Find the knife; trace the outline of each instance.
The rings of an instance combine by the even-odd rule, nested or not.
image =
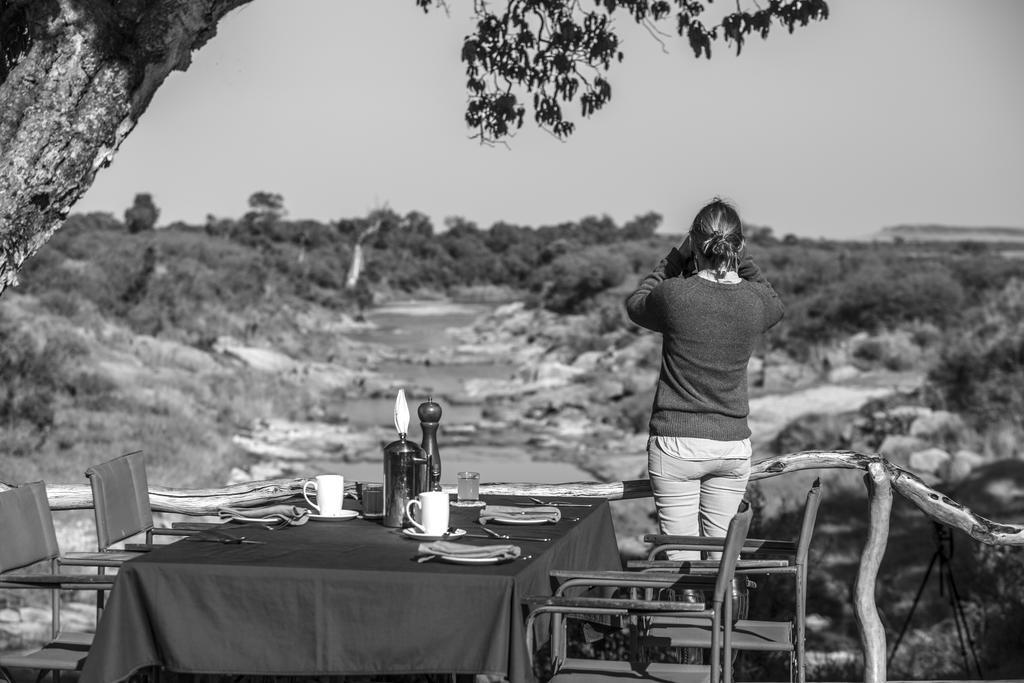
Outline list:
[[[264,541],[252,540],[248,539],[244,536],[233,536],[217,529],[213,529],[205,531],[198,535],[187,536],[184,540],[196,542],[216,542],[224,544],[264,544]]]
[[[492,540],[506,540],[527,541],[548,542],[552,539],[543,537],[536,538],[528,537],[522,537],[500,534],[487,536],[489,535],[466,533],[461,537],[468,537]]]

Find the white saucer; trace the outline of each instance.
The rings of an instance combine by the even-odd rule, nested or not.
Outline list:
[[[436,535],[426,534],[413,528],[406,528],[402,530],[403,534],[412,538],[426,540],[456,539],[466,534],[466,529],[456,529],[452,532],[446,533],[442,535]]]
[[[459,501],[455,500],[450,502],[450,506],[454,507],[463,508],[471,508],[484,507],[486,504],[486,502],[482,500],[468,501]]]
[[[311,520],[318,521],[332,522],[343,521],[355,518],[359,515],[359,512],[355,510],[349,510],[342,510],[341,514],[337,516],[329,516],[317,514],[310,514],[309,517]]]

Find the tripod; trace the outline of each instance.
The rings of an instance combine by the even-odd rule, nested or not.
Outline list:
[[[939,571],[939,595],[943,595],[945,590],[952,610],[965,674],[970,675],[970,667],[968,659],[968,647],[977,676],[981,680],[982,675],[973,640],[970,634],[960,597],[951,569],[950,562],[953,552],[953,537],[951,528],[933,521],[936,536],[936,547],[909,611],[897,637],[887,661],[887,667],[890,665],[903,639],[933,569],[937,562]]]

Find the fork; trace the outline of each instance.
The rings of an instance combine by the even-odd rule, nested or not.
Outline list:
[[[479,527],[490,536],[497,539],[506,540],[532,541],[539,542],[550,542],[551,538],[543,537],[511,536],[511,535],[498,533],[487,527],[483,523],[478,522]]]
[[[561,507],[593,507],[593,504],[577,503],[572,503],[553,501],[544,501],[534,497],[529,497],[530,500],[539,505]]]

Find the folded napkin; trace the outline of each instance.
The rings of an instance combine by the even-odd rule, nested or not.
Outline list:
[[[491,521],[511,523],[539,523],[558,522],[561,518],[561,512],[557,507],[549,506],[536,506],[530,507],[487,505],[480,511],[479,522],[486,523]]]
[[[220,519],[227,521],[252,522],[273,525],[302,525],[308,521],[310,513],[309,509],[302,507],[290,505],[279,504],[260,507],[248,508],[226,507],[220,508],[218,512]]]
[[[456,542],[444,541],[436,541],[429,543],[423,543],[418,546],[418,555],[434,555],[452,557],[483,559],[489,558],[510,559],[518,557],[521,552],[520,547],[515,545],[501,545],[475,546]]]

